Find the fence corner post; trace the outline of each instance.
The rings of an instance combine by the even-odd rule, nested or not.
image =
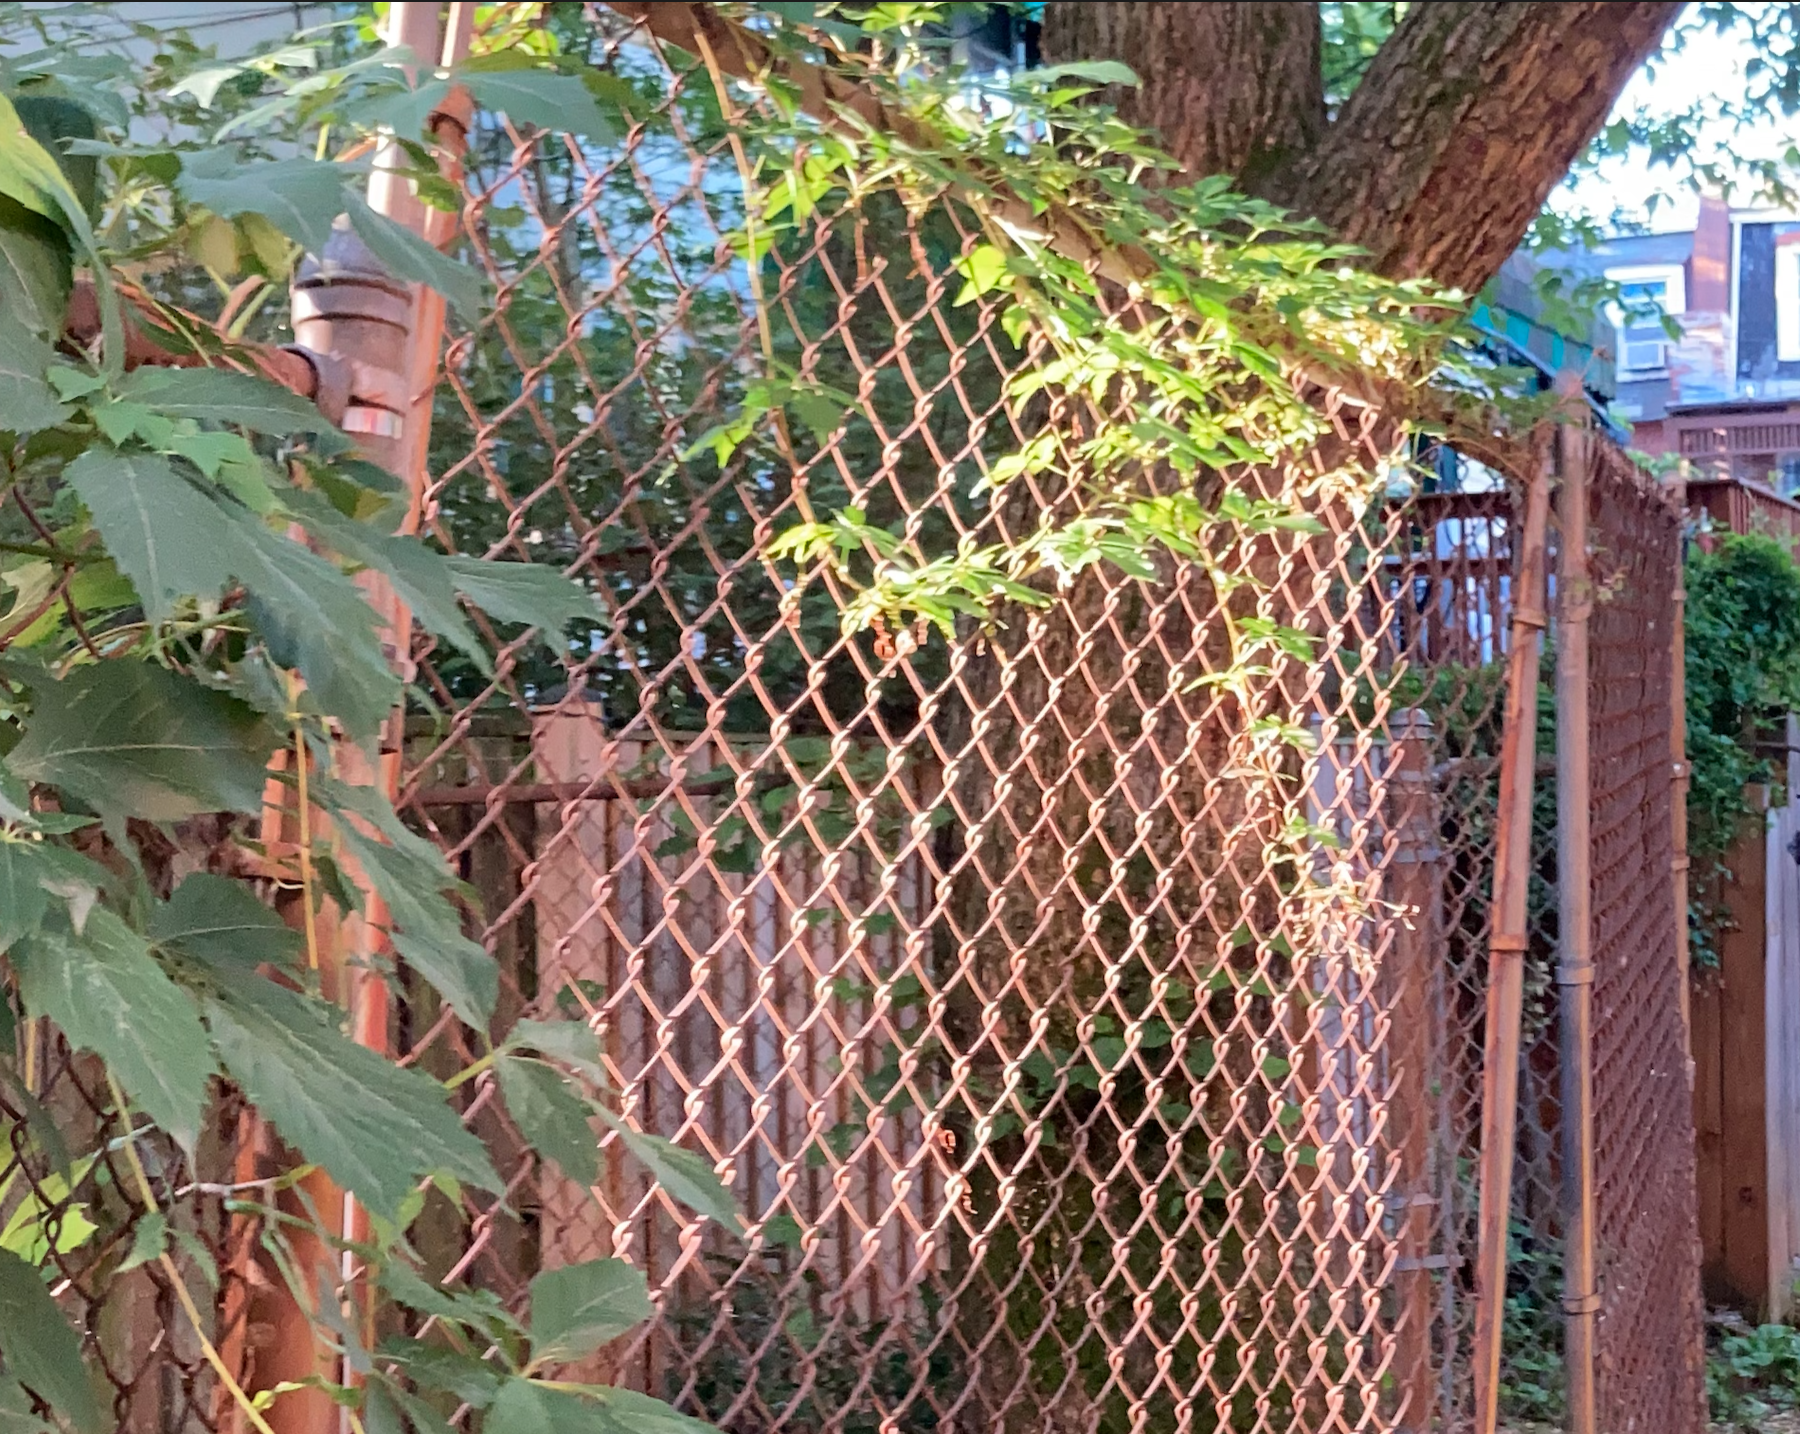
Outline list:
[[[1596,1427],[1596,1318],[1600,1303],[1596,1286],[1593,1091],[1593,965],[1589,657],[1589,617],[1593,599],[1588,556],[1589,472],[1593,460],[1592,439],[1585,425],[1571,420],[1559,429],[1558,546],[1558,621],[1556,651],[1557,884],[1560,947],[1557,971],[1562,1163],[1561,1180],[1567,1430],[1572,1434],[1594,1434]]]

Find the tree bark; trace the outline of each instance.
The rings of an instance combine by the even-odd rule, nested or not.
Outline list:
[[[1316,149],[1325,128],[1319,6],[1311,0],[1277,0],[1273,3],[1146,4],[1115,0],[1048,5],[1041,44],[1046,62],[1117,59],[1133,67],[1142,84],[1109,87],[1100,95],[1130,124],[1158,130],[1188,175],[1232,174],[1254,193],[1265,179],[1287,172]]]
[[[1051,59],[1119,59],[1138,68],[1146,83],[1117,97],[1123,118],[1157,129],[1191,176],[1229,172],[1248,191],[1323,220],[1341,237],[1369,249],[1371,268],[1396,277],[1427,277],[1471,292],[1480,288],[1516,248],[1543,202],[1602,123],[1622,87],[1681,10],[1679,0],[1438,3],[1413,5],[1333,124],[1323,121],[1318,6],[1307,4],[1140,5],[1126,0],[1060,1],[1047,7],[1044,52]]]

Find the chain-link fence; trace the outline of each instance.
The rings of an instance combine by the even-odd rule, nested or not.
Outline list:
[[[580,1015],[597,1031],[618,1115],[723,1172],[747,1223],[721,1232],[627,1162],[608,1159],[591,1189],[520,1156],[487,1075],[459,1095],[508,1180],[503,1196],[433,1192],[411,1234],[428,1269],[519,1304],[536,1269],[615,1254],[648,1274],[658,1314],[569,1374],[648,1390],[731,1431],[1416,1429],[1464,1427],[1471,1413],[1483,1049],[1504,724],[1538,713],[1506,684],[1528,450],[1497,456],[1493,492],[1411,496],[1413,413],[1331,389],[1315,395],[1322,437],[1308,461],[1231,472],[1239,491],[1313,520],[1228,539],[1202,561],[1099,567],[954,633],[845,622],[840,578],[774,555],[783,532],[841,510],[892,544],[868,556],[916,565],[1081,513],[1082,492],[1026,471],[992,498],[996,463],[1037,441],[1070,448],[1107,401],[1018,384],[1047,354],[1006,331],[996,297],[960,294],[980,233],[954,199],[910,206],[883,190],[749,243],[733,129],[707,70],[602,10],[588,57],[624,119],[615,137],[579,140],[478,115],[467,162],[466,250],[496,286],[492,312],[449,339],[433,415],[426,532],[446,550],[554,566],[597,595],[606,614],[557,656],[478,615],[495,674],[419,639],[399,805],[480,895],[479,934],[502,970],[502,1026],[528,1013]],[[1670,667],[1677,518],[1615,454],[1596,475],[1593,754],[1601,1388],[1607,1429],[1695,1429],[1700,1415],[1691,1135],[1671,884]],[[1555,1413],[1561,1321],[1553,797],[1539,776],[1504,1379],[1514,1413]],[[170,1214],[175,1259],[213,1290],[214,1344],[264,1389],[287,1335],[258,1304],[278,1279],[232,1189],[268,1177],[279,1152],[247,1148],[228,1104]],[[146,1262],[80,1317],[125,1429],[225,1428],[238,1418],[182,1332],[162,1270]],[[135,1247],[112,1153],[62,1188],[7,1188],[9,1221],[47,1220],[72,1303]],[[422,982],[394,1002],[389,1039],[410,1064],[447,1076],[480,1054],[473,1036]],[[57,1118],[109,1109],[103,1085],[39,1029],[27,1034],[26,1085]],[[1283,623],[1311,640],[1219,683],[1245,617]],[[1393,477],[1377,499],[1335,479],[1355,466]],[[1149,472],[1145,496],[1179,495],[1192,480]],[[758,405],[771,372],[793,377],[789,402]],[[1103,291],[1119,326],[1142,321],[1125,291]]]

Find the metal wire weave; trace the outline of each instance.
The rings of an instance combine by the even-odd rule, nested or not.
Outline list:
[[[449,342],[433,422],[428,535],[448,550],[557,566],[599,595],[609,615],[552,659],[522,629],[485,626],[495,677],[420,637],[402,808],[482,895],[481,935],[503,971],[503,1021],[555,1008],[593,1024],[624,1119],[679,1142],[725,1174],[748,1220],[742,1236],[710,1228],[621,1158],[587,1191],[520,1155],[487,1078],[467,1084],[465,1113],[510,1176],[504,1198],[433,1199],[411,1236],[434,1269],[520,1302],[535,1269],[616,1254],[647,1272],[659,1315],[571,1375],[646,1388],[731,1431],[1334,1431],[1454,1427],[1467,1418],[1482,1020],[1514,522],[1507,490],[1365,501],[1320,481],[1336,465],[1406,466],[1405,416],[1324,392],[1325,458],[1233,479],[1316,516],[1322,530],[1245,543],[1218,560],[1259,585],[1266,610],[1314,635],[1319,660],[1278,662],[1240,698],[1199,680],[1220,665],[1222,595],[1197,566],[1165,562],[1153,581],[1101,569],[992,632],[843,631],[844,593],[768,557],[770,540],[804,516],[855,504],[917,557],[1012,535],[1082,499],[1020,478],[1003,502],[976,493],[996,459],[1038,435],[1081,432],[1085,400],[1011,397],[1007,380],[1044,356],[1005,337],[992,302],[958,303],[954,260],[979,240],[953,203],[823,211],[760,263],[761,304],[732,236],[744,227],[740,179],[707,75],[602,13],[589,54],[630,121],[615,140],[589,143],[480,117],[469,157],[466,253],[495,283],[493,313]],[[1668,648],[1675,520],[1639,479],[1613,468],[1596,490],[1597,564],[1620,582],[1595,614],[1597,1064],[1606,1428],[1680,1428],[1652,1410],[1698,1408],[1698,1309],[1666,1293],[1693,1263],[1692,1154],[1668,892]],[[104,1157],[71,1192],[43,1191],[55,1231],[79,1208],[103,1230],[62,1257],[67,1298],[113,1388],[119,1429],[222,1429],[233,1422],[153,1267],[101,1282],[134,1233],[106,1211],[119,1178]],[[253,1364],[260,1331],[245,1314],[256,1230],[217,1194],[245,1168],[229,1106],[175,1216],[184,1263],[217,1266],[215,1342]],[[1524,1242],[1556,1239],[1550,934],[1531,955],[1516,1213]],[[845,400],[792,426],[767,416],[720,462],[707,445],[771,358]],[[395,1004],[393,1043],[409,1062],[446,1075],[478,1052],[422,982]],[[31,1085],[50,1110],[104,1118],[104,1086],[45,1034]],[[1259,718],[1312,736],[1270,764],[1251,738]],[[1317,834],[1304,867],[1270,836],[1298,820]]]

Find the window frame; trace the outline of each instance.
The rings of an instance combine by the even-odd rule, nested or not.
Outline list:
[[[1664,315],[1677,318],[1686,311],[1686,266],[1678,261],[1608,266],[1604,272],[1608,281],[1622,285],[1634,283],[1661,282],[1665,290]],[[1609,302],[1607,309],[1616,337],[1615,372],[1620,382],[1660,376],[1667,372],[1668,351],[1672,341],[1665,337],[1660,344],[1661,361],[1650,367],[1634,367],[1627,364],[1627,338],[1626,315],[1618,304]]]
[[[1800,362],[1800,242],[1792,242],[1793,236],[1777,234],[1775,238],[1773,271],[1776,330],[1776,357],[1778,363]],[[1783,238],[1789,238],[1791,242],[1782,243]]]

